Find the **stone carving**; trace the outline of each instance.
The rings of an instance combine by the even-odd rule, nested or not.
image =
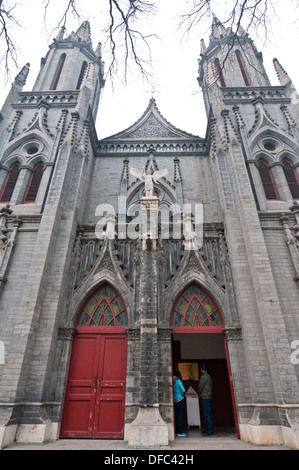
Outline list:
[[[131,168],[130,170],[130,174],[136,177],[140,180],[145,183],[145,198],[149,197],[150,198],[154,197],[154,181],[157,185],[159,179],[168,175],[168,170],[166,169],[153,172],[149,169],[145,170],[145,167],[141,170],[135,169],[136,168]]]

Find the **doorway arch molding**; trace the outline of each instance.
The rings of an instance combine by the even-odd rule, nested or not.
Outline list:
[[[68,324],[67,326],[72,327],[74,326],[78,315],[82,306],[88,297],[100,286],[105,283],[109,284],[115,291],[119,293],[126,307],[127,314],[128,318],[128,325],[132,324],[132,321],[134,309],[134,303],[131,289],[124,283],[120,282],[118,278],[116,283],[115,275],[108,269],[104,269],[104,270],[96,274],[83,283],[75,294],[74,293],[72,304],[70,310],[71,313]]]
[[[220,310],[224,323],[223,328],[230,326],[232,326],[229,306],[226,293],[211,279],[207,278],[207,276],[202,273],[189,272],[183,275],[180,280],[172,284],[167,290],[165,297],[165,303],[164,305],[167,318],[165,318],[165,322],[166,326],[170,326],[170,322],[173,308],[178,297],[185,291],[187,287],[193,283],[196,284],[205,291],[212,298]]]

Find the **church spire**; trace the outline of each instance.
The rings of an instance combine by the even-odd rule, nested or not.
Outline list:
[[[54,39],[57,41],[63,40],[65,35],[66,29],[64,26],[62,26],[56,38]]]
[[[274,58],[273,61],[274,67],[276,71],[279,81],[282,86],[286,85],[292,81],[287,73],[276,58]]]
[[[226,29],[218,18],[214,15],[213,17],[212,28],[212,32],[211,37],[215,39],[217,39],[219,38],[226,33],[227,30]]]
[[[84,21],[86,22],[83,22],[79,29],[78,29],[76,33],[78,37],[79,38],[83,41],[81,42],[91,42],[91,29],[89,21]]]
[[[29,72],[30,68],[30,64],[28,62],[21,70],[15,78],[14,85],[21,89],[25,86],[26,82]]]

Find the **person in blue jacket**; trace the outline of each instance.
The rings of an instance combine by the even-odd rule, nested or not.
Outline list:
[[[174,403],[175,411],[175,427],[177,436],[181,437],[185,437],[187,435],[183,431],[183,417],[185,398],[184,393],[185,395],[185,389],[183,385],[181,375],[179,371],[175,371],[173,378]]]

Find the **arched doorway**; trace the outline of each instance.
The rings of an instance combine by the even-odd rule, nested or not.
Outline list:
[[[74,338],[72,349],[62,422],[61,431],[61,438],[82,438],[123,439],[124,431],[125,390],[126,377],[127,343],[125,328],[127,324],[127,314],[124,302],[117,291],[107,283],[99,287],[89,296],[80,309],[75,325],[77,332]]]
[[[226,339],[223,330],[225,326],[222,314],[214,299],[201,287],[196,283],[191,283],[177,298],[173,307],[170,324],[172,328],[173,368],[181,371],[186,392],[191,386],[196,392],[201,374],[201,365],[206,365],[213,380],[213,419],[215,429],[235,429],[239,437],[234,397]],[[202,408],[200,408],[201,425],[205,423],[204,416]],[[185,425],[188,425],[187,413],[185,419]]]

